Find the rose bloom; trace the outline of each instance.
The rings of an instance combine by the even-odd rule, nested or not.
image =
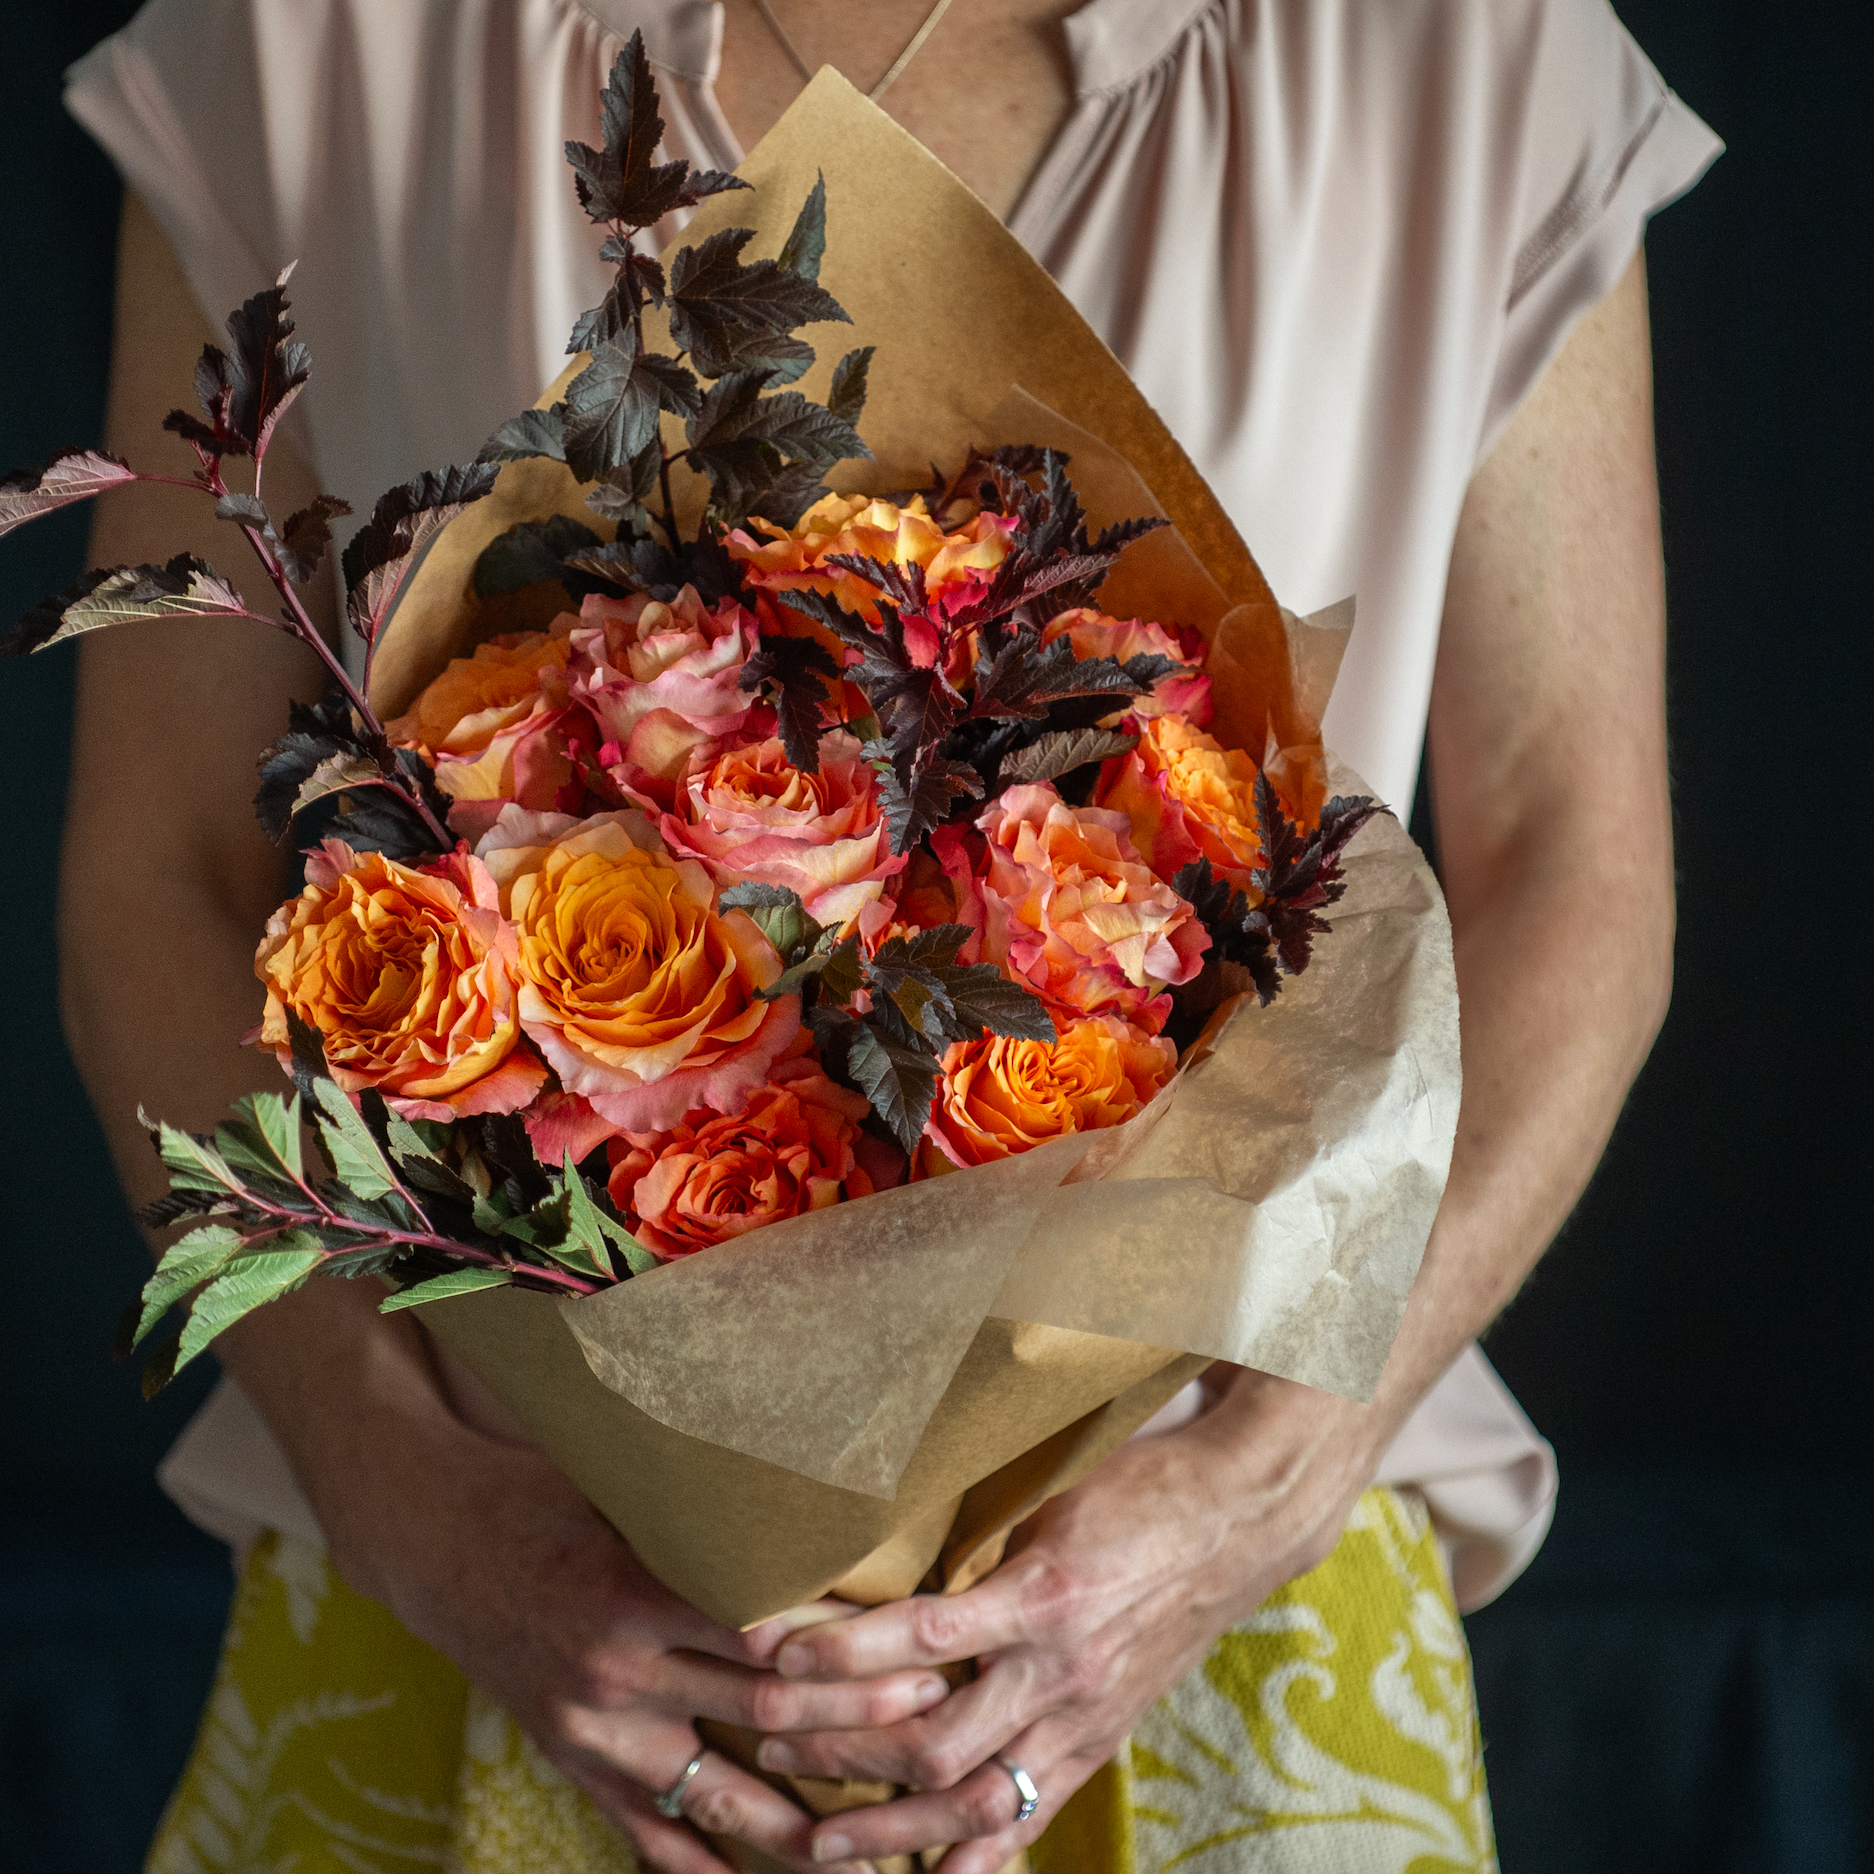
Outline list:
[[[306,887],[271,918],[254,966],[268,992],[259,1038],[290,1068],[289,1009],[320,1032],[332,1077],[350,1093],[374,1086],[406,1117],[446,1119],[477,1113],[507,1113],[525,1105],[545,1082],[545,1070],[520,1041],[516,991],[517,935],[499,914],[495,882],[481,862],[460,852],[421,870],[329,840],[308,856]]]
[[[925,1132],[924,1170],[939,1170],[927,1148],[934,1147],[951,1166],[971,1167],[1011,1156],[1063,1135],[1121,1124],[1147,1104],[1176,1068],[1176,1049],[1168,1039],[1141,1037],[1109,1015],[1069,1023],[1055,1043],[992,1037],[949,1047],[943,1062],[944,1077]]]
[[[799,998],[757,999],[783,972],[779,957],[745,913],[714,914],[714,885],[699,862],[671,858],[641,812],[606,813],[583,821],[508,807],[479,847],[519,939],[519,1019],[569,1092],[580,1095],[610,1124],[632,1131],[672,1126],[695,1106],[735,1114],[799,1031]]]
[[[695,749],[744,730],[756,699],[738,687],[743,664],[755,648],[758,634],[755,618],[731,598],[706,608],[693,588],[686,586],[668,603],[642,595],[619,601],[595,595],[585,599],[572,639],[574,653],[567,673],[570,692],[596,719],[606,768],[627,792],[670,806],[677,780]]]
[[[1228,749],[1180,715],[1167,714],[1141,724],[1141,739],[1132,752],[1104,763],[1095,795],[1096,804],[1125,816],[1134,846],[1148,857],[1154,871],[1166,878],[1201,857],[1209,857],[1214,873],[1256,897],[1249,874],[1262,860],[1254,793],[1258,765],[1244,751]]]
[[[745,583],[785,599],[787,591],[811,590],[830,595],[876,628],[881,624],[877,587],[846,569],[824,565],[834,555],[858,555],[897,565],[918,564],[923,570],[932,613],[939,618],[978,591],[1006,555],[1008,540],[1017,524],[1013,518],[979,512],[959,529],[946,533],[929,514],[921,495],[904,506],[860,496],[828,495],[808,509],[791,531],[757,518],[749,523],[769,537],[762,543],[740,528],[725,535],[724,546],[745,568]],[[940,644],[936,627],[926,619],[905,620],[907,645],[915,661],[927,667],[934,661]],[[961,643],[954,647],[962,666],[950,673],[957,680],[967,668],[970,647]]]
[[[574,804],[568,793],[580,793],[571,746],[582,742],[590,756],[600,740],[586,711],[569,698],[565,678],[576,618],[567,613],[546,633],[522,633],[493,639],[477,647],[470,658],[454,659],[422,692],[408,713],[385,726],[393,744],[417,748],[434,765],[438,786],[452,798],[450,825],[469,839],[479,838],[508,801],[541,811]]]
[[[819,923],[847,930],[855,925],[865,907],[883,898],[886,880],[905,866],[904,856],[891,854],[888,828],[879,806],[877,776],[860,755],[860,742],[842,730],[821,738],[818,773],[805,775],[790,764],[778,737],[730,749],[709,760],[693,757],[690,771],[678,787],[675,812],[662,818],[659,827],[674,854],[701,860],[721,887],[750,879],[794,891]]]
[[[1117,620],[1091,608],[1077,608],[1056,615],[1043,629],[1043,644],[1068,636],[1077,659],[1111,656],[1122,663],[1137,655],[1159,655],[1187,666],[1201,666],[1208,648],[1200,634],[1190,628],[1139,620]],[[1208,726],[1214,715],[1210,679],[1198,667],[1162,678],[1150,693],[1131,702],[1130,713],[1142,720],[1177,711],[1202,728]]]
[[[667,1132],[631,1134],[608,1144],[610,1194],[642,1243],[664,1261],[684,1256],[775,1221],[872,1193],[875,1182],[854,1156],[868,1102],[828,1079],[815,1060],[802,1056],[780,1062],[735,1117],[696,1111]]]
[[[1066,1018],[1110,1012],[1155,1035],[1171,1012],[1166,989],[1198,974],[1209,939],[1188,903],[1139,859],[1122,814],[1067,806],[1050,784],[1009,787],[974,823],[986,842],[979,850],[957,827],[940,828],[932,840],[947,871],[970,892],[963,916],[980,934],[980,953]]]

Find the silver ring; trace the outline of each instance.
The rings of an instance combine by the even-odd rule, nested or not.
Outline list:
[[[656,1798],[654,1805],[659,1814],[670,1819],[681,1819],[683,1797],[689,1784],[699,1771],[704,1761],[704,1753],[699,1751],[688,1763],[669,1788]]]
[[[1020,1799],[1020,1805],[1013,1821],[1018,1825],[1027,1821],[1037,1808],[1040,1798],[1038,1788],[1025,1770],[1005,1757],[998,1756],[995,1760],[1012,1778]]]

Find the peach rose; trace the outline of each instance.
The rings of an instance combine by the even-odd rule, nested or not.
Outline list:
[[[665,1132],[633,1134],[609,1143],[609,1192],[641,1242],[663,1260],[685,1256],[769,1223],[873,1192],[874,1182],[854,1156],[868,1102],[829,1080],[815,1060],[801,1056],[777,1063],[767,1084],[755,1089],[737,1116],[695,1113]]]
[[[1006,555],[1008,541],[1018,524],[1014,518],[979,512],[961,528],[946,533],[930,515],[921,495],[903,506],[862,496],[829,495],[810,507],[790,531],[756,518],[750,524],[769,537],[762,543],[740,528],[725,535],[724,546],[745,568],[745,583],[784,599],[788,591],[811,590],[827,594],[875,627],[881,624],[878,588],[850,570],[824,564],[832,556],[855,555],[902,566],[922,567],[931,611],[939,619],[978,592]],[[938,629],[926,619],[906,620],[906,641],[914,660],[928,667],[935,660],[939,645]]]
[[[597,1113],[617,1127],[641,1131],[674,1125],[694,1107],[735,1114],[799,1031],[799,998],[757,999],[782,974],[780,959],[745,913],[714,914],[714,887],[700,863],[671,858],[640,811],[608,813],[582,821],[508,807],[479,846],[519,940],[519,1020],[569,1092],[583,1096]]]
[[[1166,1038],[1141,1038],[1110,1015],[1068,1023],[1056,1043],[993,1037],[951,1046],[944,1057],[944,1076],[924,1137],[955,1167],[976,1166],[1023,1152],[1057,1136],[1118,1125],[1146,1105],[1176,1068],[1176,1048]]]
[[[1141,739],[1132,752],[1104,763],[1095,796],[1098,805],[1126,817],[1133,843],[1161,877],[1171,878],[1185,865],[1207,856],[1215,873],[1254,895],[1250,874],[1262,858],[1254,796],[1258,767],[1247,753],[1225,747],[1179,714],[1169,714],[1141,723]]]
[[[793,890],[820,924],[851,929],[866,906],[884,898],[886,880],[904,867],[904,856],[891,854],[888,828],[879,807],[877,778],[852,735],[834,731],[821,739],[819,772],[808,776],[791,766],[778,737],[729,749],[709,761],[696,756],[678,789],[675,812],[662,817],[660,829],[674,854],[701,860],[721,887],[749,879]]]
[[[489,640],[464,659],[455,659],[424,689],[409,712],[386,726],[392,743],[417,748],[434,766],[438,787],[451,797],[450,826],[469,839],[479,838],[509,801],[537,810],[577,807],[584,795],[574,751],[580,747],[589,763],[601,739],[586,711],[568,696],[565,674],[577,618],[566,613],[548,633],[517,634]]]
[[[1171,1012],[1166,989],[1198,974],[1209,939],[1188,903],[1139,859],[1122,814],[1067,806],[1050,784],[1009,787],[974,823],[985,843],[978,849],[957,827],[939,828],[932,841],[948,872],[970,891],[963,918],[979,932],[980,954],[1034,992],[1064,1019],[1108,1012],[1156,1034]]]
[[[1193,668],[1161,679],[1151,692],[1131,703],[1131,714],[1142,720],[1176,711],[1203,728],[1214,718],[1210,679],[1200,669],[1208,648],[1200,634],[1187,627],[1137,620],[1118,620],[1091,608],[1077,608],[1056,615],[1043,630],[1043,644],[1068,636],[1077,659],[1111,656],[1122,663],[1137,655],[1158,655]]]
[[[706,608],[693,587],[686,586],[668,603],[642,595],[619,601],[595,595],[585,599],[572,639],[574,652],[567,674],[572,697],[586,707],[598,725],[604,763],[624,790],[670,806],[677,780],[694,750],[744,730],[756,700],[738,687],[743,664],[755,648],[759,631],[752,615],[730,598]]]
[[[477,1113],[506,1113],[525,1105],[545,1082],[545,1070],[520,1041],[516,991],[517,935],[499,914],[495,882],[480,861],[460,852],[421,870],[329,840],[308,856],[306,887],[271,918],[254,964],[268,997],[259,1039],[290,1067],[289,1009],[321,1033],[331,1076],[350,1093],[374,1086],[406,1117],[446,1119]]]

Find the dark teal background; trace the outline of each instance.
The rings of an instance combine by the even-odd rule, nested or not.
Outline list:
[[[1471,1623],[1504,1865],[1511,1874],[1842,1874],[1874,1868],[1874,1388],[1868,1353],[1874,1294],[1863,1178],[1868,1110],[1867,651],[1871,500],[1869,18],[1865,7],[1630,0],[1621,13],[1675,86],[1731,146],[1694,195],[1661,217],[1649,242],[1673,633],[1671,705],[1683,908],[1673,1013],[1597,1182],[1536,1279],[1488,1339],[1490,1353],[1561,1453],[1565,1481],[1554,1537],[1526,1579]],[[70,705],[69,652],[0,670],[0,1037],[0,1181],[8,1197],[0,1242],[0,1870],[130,1874],[188,1742],[229,1588],[224,1552],[193,1533],[154,1491],[150,1471],[206,1381],[192,1375],[151,1407],[103,1350],[145,1263],[58,1032],[52,904]],[[68,0],[0,15],[0,467],[98,438],[108,346],[116,181],[58,104],[60,69],[134,10],[119,0]],[[0,618],[10,618],[81,568],[86,517],[80,510],[0,542]]]

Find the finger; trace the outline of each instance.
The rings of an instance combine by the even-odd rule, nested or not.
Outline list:
[[[705,1834],[728,1837],[755,1847],[791,1867],[826,1874],[830,1862],[835,1874],[862,1874],[861,1868],[846,1858],[831,1856],[816,1862],[811,1840],[812,1820],[795,1803],[712,1750],[704,1754],[703,1766],[682,1793],[683,1819]]]
[[[1110,1750],[1079,1751],[1052,1766],[1036,1784],[1042,1793],[1040,1802],[1028,1818],[1005,1829],[958,1844],[939,1863],[935,1874],[1000,1874],[1021,1850],[1037,1841],[1073,1794],[1110,1758]],[[1019,1740],[1017,1748],[1025,1752],[1031,1748],[1028,1739]]]
[[[643,1866],[660,1874],[734,1874],[683,1821],[660,1816],[643,1788],[612,1765],[587,1760],[561,1766],[587,1793],[606,1820],[626,1836]]]
[[[770,1665],[775,1652],[795,1633],[804,1629],[854,1617],[867,1610],[853,1603],[828,1598],[801,1605],[743,1632],[741,1636],[751,1663]]]
[[[889,1727],[819,1730],[766,1738],[757,1752],[761,1769],[780,1774],[880,1779],[922,1790],[948,1789],[1034,1723],[1045,1705],[1037,1672],[1025,1658],[1005,1656],[977,1679],[957,1689],[927,1713]]]
[[[982,1765],[952,1789],[900,1798],[889,1803],[843,1813],[815,1826],[812,1847],[832,1862],[867,1861],[1020,1832],[1030,1837],[1040,1831],[1015,1822],[1022,1800],[1010,1775],[998,1762]]]
[[[919,1595],[867,1611],[853,1618],[809,1628],[788,1638],[775,1656],[776,1671],[789,1679],[865,1679],[916,1666],[936,1666],[970,1659],[1032,1638],[1055,1618],[1060,1601],[1051,1570],[1041,1565],[1023,1567],[1019,1560],[1006,1565],[977,1586],[960,1595]]]
[[[921,1669],[861,1682],[807,1683],[785,1681],[776,1675],[696,1655],[665,1655],[650,1668],[644,1691],[667,1710],[689,1719],[700,1715],[766,1732],[830,1731],[894,1726],[932,1709],[948,1696],[950,1687],[939,1674]]]

